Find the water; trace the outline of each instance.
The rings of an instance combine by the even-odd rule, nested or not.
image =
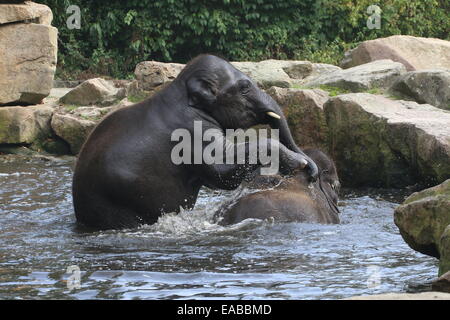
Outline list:
[[[408,247],[401,238],[393,221],[393,211],[406,192],[384,190],[346,191],[340,203],[342,225],[325,225],[294,223],[277,224],[256,220],[247,220],[235,226],[223,227],[213,223],[212,215],[215,209],[234,193],[202,190],[195,210],[177,215],[165,215],[156,225],[130,230],[84,233],[76,229],[71,200],[71,182],[73,159],[63,160],[28,159],[2,156],[0,162],[0,299],[206,299],[215,298],[238,299],[338,299],[357,295],[390,292],[413,292],[430,290],[430,282],[437,274],[437,260],[417,253]],[[79,267],[81,288],[69,290],[68,286],[76,273],[65,273],[70,266]]]

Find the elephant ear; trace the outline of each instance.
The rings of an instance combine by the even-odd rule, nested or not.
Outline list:
[[[320,174],[319,177],[319,185],[322,192],[324,194],[327,201],[331,209],[335,211],[337,213],[341,212],[340,211],[337,205],[338,197],[337,191],[333,189],[332,185],[330,183],[323,181],[325,180],[322,174]]]
[[[201,75],[196,75],[187,80],[187,86],[188,96],[189,102],[189,106],[199,108],[206,108],[213,105],[216,99],[218,88],[215,80],[208,77],[205,77]]]

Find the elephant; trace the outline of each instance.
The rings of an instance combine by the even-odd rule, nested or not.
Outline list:
[[[162,214],[193,208],[201,187],[230,190],[237,188],[249,173],[267,164],[259,160],[255,163],[249,161],[251,151],[257,150],[262,145],[278,148],[280,173],[287,176],[300,166],[311,181],[317,180],[318,169],[314,161],[301,151],[294,142],[285,118],[276,102],[267,94],[256,86],[252,80],[225,60],[214,55],[204,54],[192,59],[174,80],[151,97],[139,103],[118,109],[102,119],[88,136],[78,155],[73,175],[72,188],[74,210],[78,225],[97,230],[128,228],[155,223]],[[211,128],[220,134],[218,140],[226,150],[244,147],[244,163],[207,163],[203,161],[192,163],[174,163],[172,153],[177,144],[173,139],[173,132],[182,129],[195,136],[195,122],[200,122],[202,133]],[[266,125],[279,130],[279,140],[268,138],[257,142],[247,141],[240,143],[231,142],[223,136],[227,129],[246,129],[257,125]],[[180,153],[184,156],[201,152],[206,148],[206,143],[201,141],[200,149],[192,148],[192,152],[184,151]]]
[[[304,153],[314,160],[320,170],[317,182],[310,182],[303,171],[299,171],[291,177],[285,178],[278,176],[256,176],[246,187],[264,190],[248,194],[223,206],[216,214],[216,219],[220,225],[229,225],[237,223],[249,218],[266,219],[281,222],[301,222],[331,224],[339,223],[338,195],[340,184],[334,162],[322,151],[312,148],[304,148]]]

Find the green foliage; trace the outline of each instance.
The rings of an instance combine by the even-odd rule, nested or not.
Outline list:
[[[70,112],[76,110],[79,106],[71,104],[67,104],[69,105],[64,105],[64,107],[66,110],[66,111]]]
[[[132,73],[136,64],[144,60],[174,61],[183,63],[200,53],[206,52],[220,55],[230,60],[260,60],[268,58],[291,58],[338,64],[344,51],[355,46],[360,41],[397,34],[444,38],[448,39],[450,2],[446,0],[380,0],[378,4],[382,10],[381,29],[369,30],[366,25],[368,6],[374,4],[372,0],[178,0],[133,0],[125,1],[115,0],[107,1],[69,0],[36,0],[52,8],[54,15],[54,24],[59,30],[59,61],[58,76],[62,78],[87,78],[97,74],[123,78]],[[68,30],[66,20],[70,15],[65,11],[69,5],[78,5],[81,10],[81,29]]]
[[[350,93],[351,91],[346,89],[332,86],[326,85],[320,85],[318,88],[328,92],[331,97],[333,97],[338,95]]]
[[[376,95],[380,95],[383,94],[383,90],[380,88],[373,88],[368,90],[365,92]]]

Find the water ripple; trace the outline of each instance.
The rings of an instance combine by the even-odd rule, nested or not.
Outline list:
[[[403,242],[393,221],[393,211],[406,192],[395,190],[347,190],[340,203],[342,225],[325,225],[294,223],[275,224],[255,219],[227,227],[216,225],[213,212],[225,201],[247,191],[224,192],[202,189],[196,209],[178,214],[166,214],[154,225],[128,230],[82,233],[76,231],[71,199],[72,160],[51,162],[38,159],[26,160],[15,158],[0,163],[0,299],[25,298],[80,299],[208,299],[214,298],[237,299],[335,299],[355,295],[387,292],[427,290],[437,271],[437,260],[414,252]],[[81,269],[81,288],[70,291],[67,287],[67,266],[76,265]],[[375,287],[370,282],[374,275],[378,279]]]

